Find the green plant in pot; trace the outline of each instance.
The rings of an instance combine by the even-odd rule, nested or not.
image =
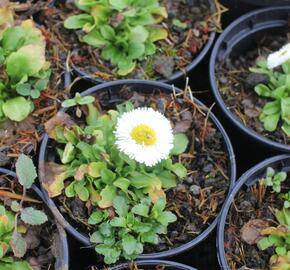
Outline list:
[[[56,142],[60,164],[53,162],[48,162],[46,166],[49,172],[43,184],[51,197],[58,196],[64,192],[67,198],[78,198],[88,206],[90,214],[84,222],[88,226],[93,226],[94,230],[90,237],[91,242],[95,244],[96,253],[103,255],[105,264],[113,264],[122,257],[128,260],[135,260],[143,251],[143,245],[148,244],[157,245],[159,241],[159,235],[166,234],[168,225],[176,221],[177,217],[167,209],[165,190],[175,187],[179,179],[183,179],[187,174],[187,169],[180,163],[172,160],[185,151],[189,141],[186,135],[182,133],[173,134],[170,122],[165,116],[149,107],[134,108],[133,104],[129,102],[118,105],[116,110],[109,110],[101,113],[93,103],[94,97],[81,97],[77,94],[75,98],[64,102],[62,106],[67,107],[86,104],[87,108],[86,123],[82,125],[76,124],[68,114],[61,113],[46,123],[46,129],[50,138]]]
[[[26,202],[33,203],[39,203],[39,201],[29,197],[26,192],[30,189],[34,181],[37,176],[36,171],[31,159],[22,154],[17,161],[16,168],[18,179],[23,188],[23,194],[19,195],[15,193],[10,192],[6,189],[1,189],[1,197],[7,198],[0,203],[0,269],[5,270],[31,270],[33,269],[30,263],[24,259],[28,250],[27,238],[25,239],[29,226],[34,226],[41,225],[48,221],[48,218],[42,210],[39,210],[33,206],[25,206]]]
[[[249,69],[252,72],[261,74],[265,76],[267,83],[260,83],[255,88],[255,92],[260,96],[265,98],[265,104],[260,114],[260,119],[266,131],[273,132],[278,128],[280,121],[282,130],[284,131],[287,136],[290,136],[290,61],[289,63],[290,55],[290,44],[283,47],[278,51],[268,56],[267,60],[263,59],[259,59],[257,62],[257,67]]]
[[[287,175],[284,171],[276,173],[270,166],[267,170],[265,185],[271,187],[273,191],[279,194],[281,193],[281,197],[284,201],[284,206],[281,210],[275,209],[275,216],[278,223],[278,227],[270,227],[262,229],[260,233],[262,237],[258,240],[257,244],[259,249],[264,250],[270,248],[274,248],[274,253],[270,259],[270,265],[272,270],[286,270],[290,268],[290,211],[287,207],[287,193],[282,195],[281,188],[282,182],[286,181]]]
[[[82,29],[85,34],[80,37],[81,41],[86,43],[94,48],[100,48],[101,52],[101,58],[106,61],[110,61],[113,67],[117,69],[117,75],[124,76],[134,71],[137,62],[157,52],[157,48],[154,43],[159,40],[165,39],[168,35],[167,31],[161,24],[162,20],[167,17],[167,12],[165,8],[159,5],[159,0],[144,1],[138,0],[123,0],[119,1],[111,0],[98,0],[94,1],[88,0],[76,0],[76,4],[83,13],[69,17],[64,21],[64,26],[69,29]]]
[[[11,16],[8,16],[5,6],[0,9],[0,14],[5,11],[6,17],[1,18],[0,24],[5,28],[0,33],[0,67],[2,71],[0,78],[0,120],[8,119],[19,122],[23,120],[33,111],[34,107],[33,100],[38,98],[42,90],[46,89],[51,73],[49,62],[46,61],[45,52],[46,43],[41,31],[35,26],[32,20],[28,20],[22,21],[20,25],[14,25]]]

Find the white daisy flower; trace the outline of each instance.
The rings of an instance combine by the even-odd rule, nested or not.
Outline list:
[[[267,61],[267,65],[269,69],[272,69],[281,65],[289,60],[290,60],[290,43],[288,44],[283,46],[280,50],[273,53],[268,56]]]
[[[116,137],[116,144],[119,150],[138,162],[143,163],[148,166],[154,166],[163,159],[167,158],[173,146],[173,132],[169,120],[159,112],[155,111],[151,108],[147,108],[138,108],[132,111],[122,114],[118,120],[115,133]]]

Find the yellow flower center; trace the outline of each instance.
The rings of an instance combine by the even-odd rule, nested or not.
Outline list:
[[[135,140],[137,144],[148,146],[153,145],[155,144],[157,140],[156,133],[150,126],[144,124],[140,124],[138,125],[132,129],[131,133],[131,137]]]

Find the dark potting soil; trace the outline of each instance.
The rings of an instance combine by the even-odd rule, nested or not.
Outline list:
[[[214,10],[211,10],[208,0],[193,0],[189,1],[181,0],[162,0],[161,5],[165,6],[168,12],[168,19],[164,19],[164,24],[168,30],[169,34],[168,39],[157,42],[157,54],[139,63],[134,71],[125,78],[146,79],[159,79],[169,78],[175,71],[182,70],[191,63],[195,56],[207,41],[210,32],[219,30],[219,25],[214,15]],[[66,1],[64,4],[58,1],[55,7],[46,7],[38,19],[57,36],[59,40],[70,55],[70,62],[78,69],[94,78],[102,80],[111,80],[118,79],[115,67],[100,58],[100,49],[95,49],[79,41],[79,37],[83,36],[83,31],[78,31],[65,29],[62,22],[71,15],[81,13],[71,1]],[[186,30],[173,25],[173,19],[178,19],[183,22],[187,23]]]
[[[256,66],[256,60],[260,57],[266,58],[271,52],[279,50],[281,47],[289,42],[288,30],[286,28],[283,33],[277,34],[265,34],[256,36],[254,48],[252,48],[245,50],[240,54],[234,52],[227,58],[216,66],[216,76],[219,90],[228,109],[237,116],[242,123],[256,132],[269,139],[284,144],[289,144],[290,140],[281,129],[282,123],[279,123],[275,132],[269,132],[263,129],[263,123],[258,119],[264,105],[270,100],[263,97],[259,97],[254,90],[255,86],[260,83],[265,83],[265,77],[258,74],[250,73],[249,68]]]
[[[187,167],[188,171],[188,177],[183,181],[179,181],[176,187],[166,191],[167,201],[167,208],[175,213],[178,218],[177,221],[169,226],[167,235],[160,236],[160,243],[157,245],[147,245],[143,248],[145,253],[160,252],[179,246],[192,240],[206,229],[217,216],[225,199],[230,183],[229,179],[230,163],[225,144],[222,135],[208,117],[207,111],[195,104],[188,98],[184,98],[180,96],[175,99],[168,95],[160,93],[159,89],[155,89],[154,94],[150,95],[139,94],[133,91],[130,91],[129,87],[124,87],[118,96],[112,98],[119,100],[131,100],[136,107],[149,106],[157,109],[166,115],[171,121],[175,133],[186,133],[190,140],[190,144],[187,151],[179,157],[181,163]],[[68,198],[62,195],[57,198],[57,203],[60,210],[67,220],[79,231],[89,234],[94,231],[94,227],[87,224],[88,217],[94,209],[89,205],[76,198]],[[114,108],[108,101],[107,93],[97,94],[98,105],[102,110],[106,110]],[[74,119],[78,124],[83,125],[84,121],[82,117],[80,120]],[[75,108],[70,110],[70,115],[76,115]],[[82,107],[83,115],[86,113],[86,109]],[[66,181],[65,185],[68,185],[70,181]]]
[[[26,260],[31,266],[33,270],[53,270],[55,269],[54,265],[56,256],[58,256],[57,251],[56,240],[58,236],[56,225],[49,220],[45,224],[38,226],[33,226],[24,224],[21,220],[18,219],[18,226],[24,225],[27,230],[23,236],[26,242],[27,246],[27,251],[23,258],[19,260]],[[22,186],[13,179],[3,174],[0,174],[0,182],[1,190],[12,192],[19,195],[22,195]],[[12,211],[10,208],[11,202],[14,200],[6,196],[4,197],[0,195],[0,202],[4,205],[7,210]],[[44,211],[42,203],[32,203],[24,201],[23,207],[29,207],[31,206],[40,210]],[[26,196],[33,199],[39,200],[39,198],[35,196],[34,192],[28,190]],[[11,255],[9,251],[8,255]],[[17,260],[16,258],[13,259]]]
[[[270,270],[269,262],[271,257],[274,253],[274,249],[270,248],[264,251],[259,250],[255,243],[251,244],[246,243],[243,239],[242,236],[249,241],[249,239],[253,240],[251,232],[248,232],[248,226],[242,227],[248,223],[250,227],[259,228],[263,228],[272,226],[277,227],[277,222],[273,212],[274,209],[282,209],[283,205],[283,201],[277,193],[272,192],[272,188],[266,188],[260,181],[258,183],[246,189],[241,190],[235,197],[235,199],[229,211],[226,223],[224,245],[226,257],[231,270],[242,269],[246,268],[249,269]],[[282,193],[288,192],[290,185],[290,181],[287,180],[282,183]],[[262,175],[260,179],[264,178]]]

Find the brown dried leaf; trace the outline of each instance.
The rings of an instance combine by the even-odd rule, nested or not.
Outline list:
[[[260,237],[262,236],[261,233],[262,230],[265,229],[270,226],[269,222],[261,219],[253,219],[244,224],[241,230],[241,239],[245,242],[251,245],[256,244]]]
[[[67,166],[58,164],[53,162],[45,162],[41,163],[40,164],[40,178],[43,186],[46,190],[48,193],[49,197],[55,197],[61,194],[63,189],[64,189],[64,180],[65,180],[67,176],[66,172]]]
[[[56,139],[55,128],[58,127],[65,127],[69,128],[73,126],[75,123],[68,114],[67,114],[63,112],[58,112],[57,114],[45,123],[45,129],[48,134],[49,137],[53,139]]]

